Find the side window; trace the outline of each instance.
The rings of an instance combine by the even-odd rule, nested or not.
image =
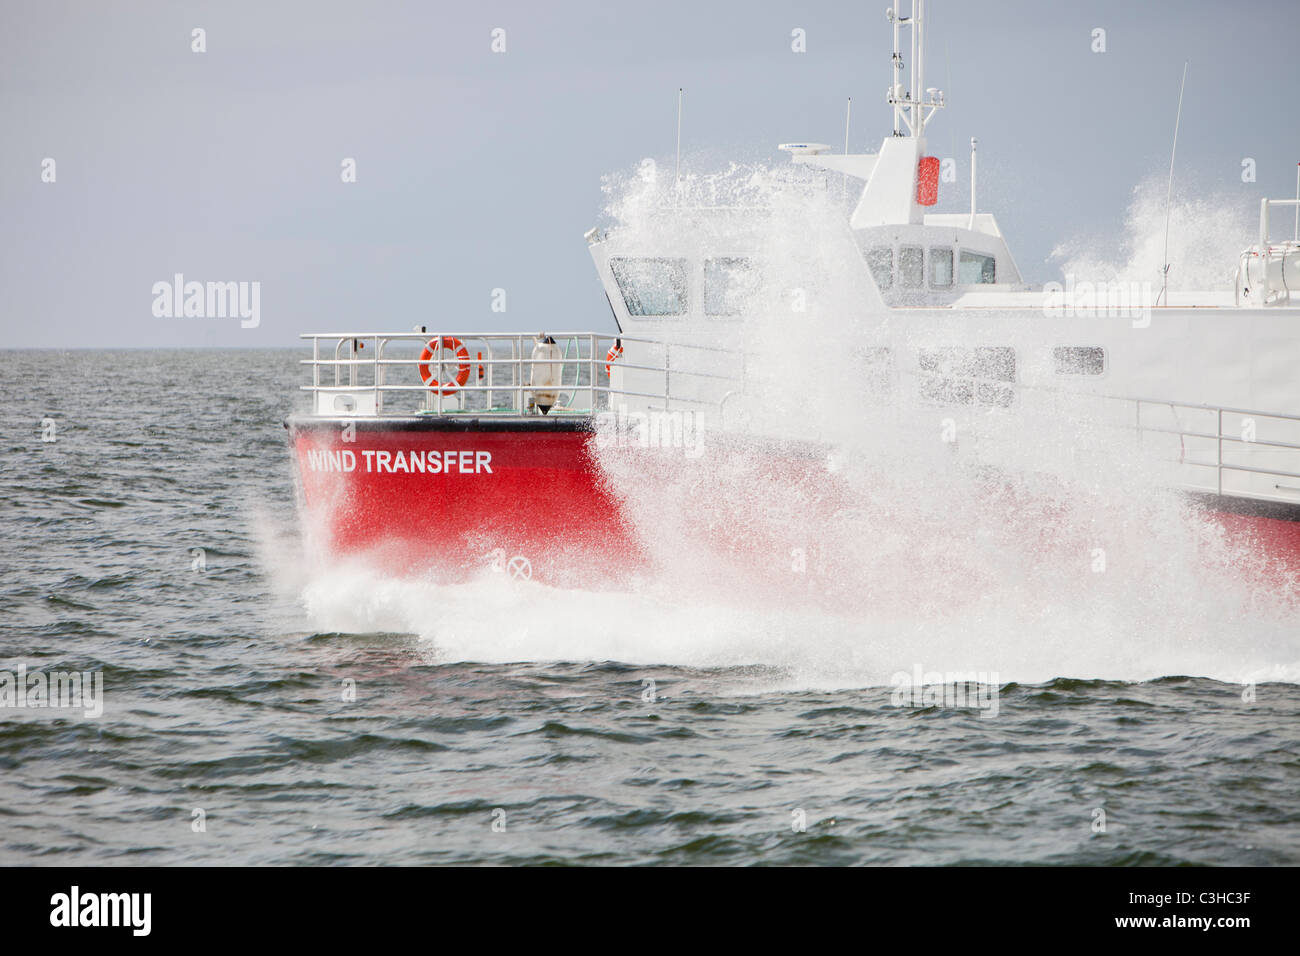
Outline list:
[[[977,284],[991,284],[996,282],[996,262],[995,257],[964,250],[960,254],[958,278],[959,283],[964,285]]]
[[[973,383],[959,374],[965,354],[970,350],[951,348],[919,349],[918,360],[920,370],[919,389],[921,398],[927,402],[944,405],[960,405],[971,404],[973,396]]]
[[[995,347],[919,349],[918,360],[921,375],[919,385],[921,399],[931,403],[945,405],[976,405],[1009,407],[1013,404],[1016,364],[1014,348]]]
[[[757,290],[759,276],[748,258],[730,257],[706,258],[704,265],[704,313],[711,316],[738,316],[748,310],[749,301]]]
[[[888,246],[876,246],[866,251],[866,260],[876,284],[882,292],[892,287],[893,263],[893,255],[892,248]]]
[[[1014,400],[1014,383],[1016,379],[1016,359],[1014,347],[979,347],[974,350],[974,364],[976,376],[979,380],[976,385],[976,404],[1010,407]]]
[[[1053,351],[1053,358],[1056,374],[1073,375],[1102,375],[1106,369],[1106,354],[1103,347],[1055,347]]]
[[[932,288],[950,288],[953,284],[953,268],[954,260],[952,248],[945,248],[931,247],[929,251],[930,259],[930,270],[929,283]]]
[[[923,258],[924,254],[922,247],[914,247],[904,246],[899,249],[899,283],[901,287],[910,288],[921,288],[924,282]]]
[[[640,317],[681,316],[687,312],[686,260],[675,258],[635,258],[615,257],[610,259],[611,268],[630,315]]]

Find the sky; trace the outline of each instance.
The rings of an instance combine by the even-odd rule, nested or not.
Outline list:
[[[304,331],[442,329],[611,331],[612,320],[581,235],[603,220],[602,175],[633,170],[645,156],[673,162],[678,87],[684,88],[683,166],[703,172],[731,161],[785,163],[777,143],[808,139],[842,146],[846,98],[853,98],[852,150],[873,153],[890,130],[888,3],[661,0],[646,5],[588,0],[546,2],[150,2],[146,0],[0,0],[0,317],[7,347],[290,347]],[[995,212],[1025,278],[1036,284],[1060,277],[1051,250],[1081,236],[1116,244],[1137,184],[1167,174],[1183,63],[1190,63],[1177,152],[1176,193],[1237,196],[1254,217],[1261,196],[1293,196],[1300,143],[1295,97],[1300,75],[1300,2],[1272,0],[1232,8],[1216,2],[929,0],[926,85],[945,89],[948,105],[928,127],[929,153],[958,160],[958,182],[941,186],[938,212],[968,209],[969,138],[979,136],[979,209]],[[179,273],[188,281],[259,282],[258,325],[246,328],[239,318],[158,316],[156,286]],[[505,312],[492,311],[494,289],[505,289]],[[806,52],[791,49],[795,29],[805,31]],[[1255,182],[1242,182],[1244,160],[1254,159]],[[355,182],[344,182],[344,161],[355,161]],[[1105,31],[1105,52],[1094,52],[1097,29]]]

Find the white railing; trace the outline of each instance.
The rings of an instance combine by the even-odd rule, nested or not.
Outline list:
[[[550,332],[563,357],[532,359],[535,337],[529,333],[489,333],[448,331],[308,333],[299,336],[312,343],[312,357],[300,361],[311,370],[311,382],[299,388],[311,394],[311,412],[320,415],[359,416],[444,415],[468,413],[515,415],[534,413],[536,392],[560,393],[550,415],[588,415],[611,406],[612,396],[658,403],[667,410],[675,404],[719,406],[729,388],[743,381],[743,356],[734,350],[593,332]],[[533,384],[535,367],[560,365],[560,385]],[[608,352],[619,343],[626,351],[611,364],[618,377],[613,381],[606,369]],[[423,349],[450,338],[456,342],[455,348],[439,347],[433,356],[422,359]],[[457,381],[468,365],[465,383]],[[425,375],[438,385],[425,384]]]
[[[1181,469],[1182,484],[1190,490],[1264,500],[1300,502],[1300,415],[1146,397],[1110,396],[1052,386],[1037,386],[994,378],[925,372],[902,376],[928,383],[932,394],[956,383],[969,385],[968,394],[985,398],[957,406],[926,402],[931,407],[997,411],[1015,406],[1004,413],[1021,438],[1034,434],[1033,414],[1043,416],[1044,434],[1066,422],[1102,429],[1107,434],[1126,433],[1145,446],[1163,440],[1164,444],[1154,449],[1157,458]],[[976,427],[971,436],[979,443],[994,434],[993,427]]]
[[[1213,483],[1202,480],[1193,483],[1201,490],[1230,495],[1300,502],[1300,416],[1225,406],[1135,398],[1113,400],[1132,402],[1137,435],[1166,435],[1179,439],[1178,465],[1205,473],[1213,471]],[[1149,420],[1167,411],[1169,424],[1154,424]],[[1277,479],[1291,479],[1291,484],[1280,484]]]
[[[1235,301],[1239,306],[1244,299],[1251,304],[1267,306],[1294,303],[1296,290],[1300,290],[1300,198],[1281,200],[1262,198],[1261,202],[1258,244],[1243,251],[1240,256],[1235,282]],[[1296,207],[1296,225],[1292,240],[1274,240],[1270,238],[1269,209],[1275,207]],[[1296,181],[1300,193],[1300,170]]]

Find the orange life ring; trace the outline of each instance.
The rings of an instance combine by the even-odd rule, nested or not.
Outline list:
[[[468,381],[471,367],[468,350],[459,339],[449,336],[445,336],[440,339],[436,338],[429,341],[422,351],[419,360],[418,371],[424,385],[432,390],[439,391],[444,395],[452,395]],[[441,348],[454,352],[458,365],[455,379],[443,384],[433,377],[429,364],[439,353]]]
[[[606,368],[607,374],[611,374],[611,364],[621,357],[624,350],[620,343],[616,341],[616,344],[608,351]]]

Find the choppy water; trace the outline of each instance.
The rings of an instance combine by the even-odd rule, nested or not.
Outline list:
[[[537,583],[476,582],[457,592],[365,577],[352,592],[314,574],[295,541],[292,476],[281,422],[294,400],[296,352],[9,352],[0,366],[3,406],[0,669],[103,671],[105,712],[93,720],[11,708],[0,711],[0,863],[876,863],[1300,864],[1300,687],[1295,682],[1296,643],[1261,657],[1250,612],[1215,630],[1223,670],[1238,645],[1253,647],[1242,668],[1280,675],[1243,702],[1243,685],[1176,673],[1159,677],[1149,656],[1123,681],[1130,657],[1081,654],[1098,632],[1025,631],[1026,614],[1011,619],[1007,647],[1037,647],[1035,670],[1059,659],[1055,680],[1001,684],[996,719],[957,707],[891,707],[890,691],[848,669],[834,681],[810,679],[792,664],[805,644],[825,658],[878,642],[899,649],[924,636],[903,622],[873,637],[832,616],[732,620],[725,607],[672,606],[601,593],[553,594]],[[44,418],[55,420],[55,442],[41,441]],[[1140,646],[1142,633],[1130,633],[1114,646]],[[943,623],[961,639],[961,614]]]

